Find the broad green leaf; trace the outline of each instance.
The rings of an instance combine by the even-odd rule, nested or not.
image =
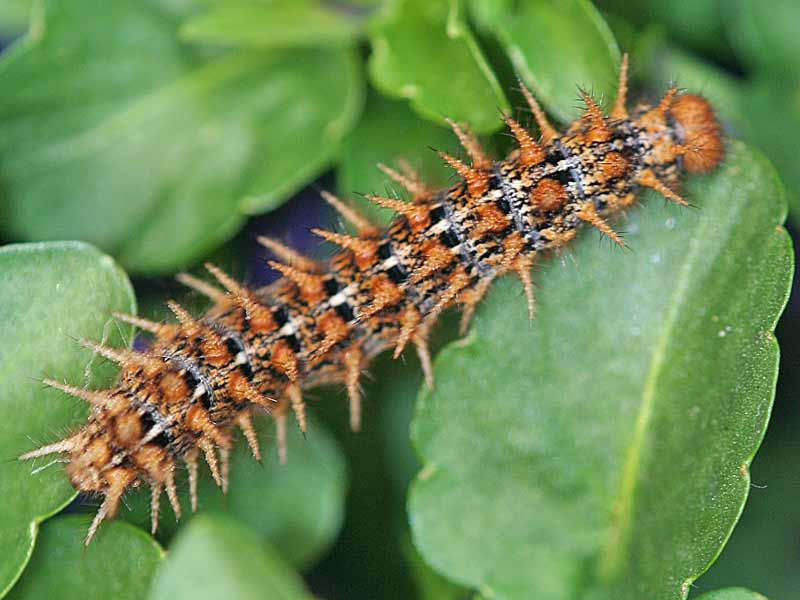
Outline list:
[[[42,385],[38,382],[45,377],[68,381],[77,385],[103,386],[112,380],[116,370],[79,345],[75,340],[83,338],[105,341],[112,346],[131,339],[131,329],[111,318],[112,311],[135,312],[135,300],[127,276],[111,259],[90,246],[77,242],[10,245],[0,248],[0,378],[3,390],[0,400],[0,555],[0,596],[17,578],[30,557],[41,521],[67,504],[76,494],[59,463],[52,462],[56,455],[22,463],[15,460],[17,456],[38,446],[56,441],[67,431],[84,421],[88,411],[84,402]]]
[[[373,84],[386,94],[410,99],[413,108],[424,117],[441,123],[446,118],[467,122],[478,132],[496,131],[502,124],[499,109],[508,109],[508,103],[494,73],[487,62],[465,20],[458,0],[391,0],[370,35],[373,52],[369,62],[369,71]]]
[[[795,0],[738,0],[730,3],[727,22],[729,26],[728,37],[742,59],[755,70],[765,69],[771,72],[773,77],[779,76],[797,81],[800,76],[800,13]]]
[[[275,434],[271,419],[256,419],[262,454],[262,465],[255,461],[245,441],[239,436],[231,458],[229,490],[226,496],[216,487],[208,472],[202,472],[198,488],[198,516],[190,516],[187,509],[190,505],[187,486],[181,486],[179,498],[187,514],[189,525],[206,513],[223,513],[235,519],[260,539],[269,542],[286,560],[299,567],[307,565],[323,552],[333,540],[341,527],[347,483],[346,466],[340,450],[325,429],[312,420],[305,438],[296,427],[290,429],[288,437],[288,465],[278,464],[275,443]],[[129,498],[133,511],[123,517],[149,530],[150,524],[149,490]],[[166,540],[174,534],[177,526],[168,504],[165,500],[162,504],[158,538]]]
[[[215,600],[226,598],[241,600],[308,600],[312,597],[305,591],[301,580],[270,546],[263,543],[249,531],[227,517],[206,515],[196,518],[179,536],[158,574],[150,596],[150,600]],[[268,502],[263,508],[268,511]]]
[[[351,197],[355,194],[374,193],[384,195],[404,194],[404,190],[376,166],[379,162],[398,169],[398,160],[406,160],[415,168],[426,182],[434,186],[442,186],[451,179],[454,172],[431,148],[457,154],[459,150],[458,143],[452,131],[418,117],[402,102],[387,99],[379,94],[371,94],[368,99],[363,117],[357,126],[345,140],[337,173],[337,187],[342,198]],[[355,200],[366,215],[381,223],[387,223],[394,213],[357,196]]]
[[[514,4],[508,3],[504,9],[479,7],[483,4],[493,5],[490,0],[473,0],[482,12],[485,26],[496,34],[521,77],[547,109],[562,122],[571,121],[582,112],[583,106],[579,99],[578,87],[588,90],[597,98],[610,98],[615,91],[620,55],[616,42],[608,26],[589,0],[522,0]]]
[[[34,34],[19,43],[0,60],[0,85],[16,92],[0,96],[0,175],[6,191],[6,234],[21,239],[77,238],[91,241],[119,257],[124,265],[139,272],[169,271],[200,258],[237,231],[247,213],[261,212],[277,205],[324,168],[333,157],[339,140],[350,128],[360,108],[361,84],[355,57],[346,51],[244,52],[226,54],[206,62],[195,61],[177,44],[171,22],[135,0],[104,3],[101,9],[88,0],[45,3],[44,18],[33,25]]]
[[[189,19],[181,28],[180,33],[183,38],[192,41],[269,48],[343,46],[352,44],[362,31],[367,11],[355,11],[344,6],[318,0],[279,0],[268,2],[261,0],[226,0],[215,2],[205,11]]]
[[[531,328],[525,326],[526,310],[519,286],[504,279],[481,307],[473,332],[438,355],[435,390],[420,397],[412,436],[425,464],[413,486],[409,503],[415,543],[428,563],[452,580],[475,587],[487,598],[529,598],[532,589],[540,599],[667,600],[685,597],[691,584],[719,554],[741,512],[750,484],[748,467],[765,431],[773,399],[779,349],[771,332],[788,296],[793,266],[792,246],[784,228],[785,206],[781,185],[767,160],[740,143],[732,141],[725,164],[711,175],[689,179],[685,195],[700,209],[679,208],[652,194],[624,220],[611,223],[625,231],[630,253],[598,243],[595,232],[583,231],[564,260],[543,260],[537,271],[537,314]]]
[[[759,594],[743,588],[728,588],[724,589],[718,590],[700,596],[697,600],[768,600],[760,594]]]
[[[39,600],[43,598],[57,598],[61,600],[139,600],[146,596],[164,554],[160,546],[141,530],[122,522],[108,522],[101,527],[89,546],[84,546],[83,539],[92,517],[87,515],[71,515],[58,517],[43,524],[37,546],[29,565],[8,596],[12,600]]]

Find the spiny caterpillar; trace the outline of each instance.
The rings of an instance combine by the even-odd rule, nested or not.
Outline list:
[[[273,239],[261,239],[279,260],[268,263],[284,275],[274,285],[249,290],[210,263],[206,266],[225,291],[183,273],[178,279],[213,300],[215,306],[199,319],[174,302],[168,303],[178,323],[158,323],[122,313],[116,317],[155,335],[147,351],[117,349],[86,341],[84,345],[122,366],[115,388],[93,391],[47,379],[46,384],[91,403],[89,421],[68,437],[20,456],[21,461],[53,453],[66,453],[66,470],[75,489],[106,496],[85,537],[88,545],[102,520],[115,514],[123,492],[144,482],[151,486],[152,533],[156,533],[160,496],[165,489],[177,518],[181,513],[174,476],[180,460],[187,465],[192,511],[197,505],[198,458],[201,451],[218,486],[227,489],[229,452],[233,427],[240,427],[256,459],[261,456],[251,417],[255,410],[266,410],[275,418],[279,459],[285,461],[286,417],[290,406],[302,431],[307,428],[302,389],[326,383],[344,383],[348,391],[351,429],[360,429],[360,375],[374,355],[392,347],[396,358],[409,342],[416,346],[428,386],[433,380],[427,341],[429,331],[443,310],[456,303],[463,307],[462,332],[467,327],[476,305],[496,277],[512,270],[521,277],[532,318],[534,303],[530,272],[535,256],[568,243],[581,223],[589,223],[621,245],[623,241],[604,218],[633,204],[639,187],[653,188],[669,200],[686,205],[678,192],[680,170],[698,172],[713,169],[725,154],[719,124],[706,99],[670,88],[656,106],[639,105],[629,113],[626,107],[627,57],[623,57],[616,99],[607,117],[588,94],[582,94],[588,110],[561,134],[549,122],[529,90],[520,86],[541,133],[538,141],[509,114],[503,117],[519,145],[504,161],[493,161],[462,126],[449,122],[470,158],[470,164],[442,152],[441,156],[462,178],[448,189],[430,189],[407,164],[398,172],[382,165],[384,172],[413,195],[413,202],[371,195],[369,200],[399,213],[383,231],[330,194],[322,194],[355,228],[357,236],[316,229],[315,234],[342,247],[326,265],[309,260]]]

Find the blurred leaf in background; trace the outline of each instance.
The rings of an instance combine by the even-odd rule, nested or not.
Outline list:
[[[29,14],[31,6],[31,0],[6,0],[0,4],[0,36],[4,35],[11,36],[25,30],[28,24]]]
[[[337,186],[342,197],[346,198],[355,194],[355,201],[364,213],[378,222],[387,224],[394,213],[364,199],[361,194],[371,193],[390,195],[403,193],[391,179],[375,165],[381,163],[399,169],[398,161],[406,161],[418,171],[427,183],[434,185],[444,185],[453,179],[453,171],[436,153],[433,149],[449,152],[454,155],[459,152],[458,142],[450,130],[420,118],[404,102],[388,99],[374,92],[368,98],[363,116],[358,125],[345,140],[337,172]]]
[[[98,14],[95,3],[78,0],[68,3],[46,2],[31,27],[32,34],[7,51],[0,62],[0,83],[15,93],[0,96],[0,175],[5,191],[6,235],[13,238],[42,239],[76,238],[90,241],[117,255],[125,267],[140,272],[168,272],[196,261],[239,230],[247,213],[261,212],[280,203],[329,165],[337,143],[356,122],[363,93],[358,63],[351,51],[338,49],[264,53],[244,50],[202,61],[179,44],[172,23],[146,5],[130,0],[103,4]],[[90,10],[94,18],[82,18]]]
[[[109,522],[99,530],[96,537],[87,549],[82,542],[93,517],[87,515],[58,516],[42,524],[41,535],[29,566],[9,596],[14,600],[40,600],[44,598],[99,600],[138,600],[146,598],[157,570],[164,557],[164,551],[147,533],[124,522]]]
[[[580,89],[588,89],[597,99],[609,98],[615,89],[620,53],[612,33],[593,5],[585,0],[560,0],[556,2],[543,2],[536,0],[496,3],[491,0],[472,0],[471,5],[486,30],[497,36],[519,75],[544,105],[562,122],[568,122],[578,117],[585,107],[577,101]]]
[[[427,118],[441,122],[447,117],[459,121],[467,121],[477,132],[490,132],[499,129],[502,124],[499,109],[506,109],[508,104],[503,91],[469,27],[460,3],[456,0],[390,0],[371,33],[372,54],[369,63],[370,78],[377,88],[388,95],[407,98],[418,113]]]
[[[198,516],[181,534],[167,558],[162,564],[150,595],[151,600],[217,600],[225,598],[240,600],[257,600],[268,598],[278,600],[311,600],[311,595],[305,590],[301,579],[282,559],[280,555],[235,521],[219,516]]]
[[[725,17],[724,22],[727,26],[726,35],[748,72],[768,74],[776,88],[781,88],[787,78],[796,85],[800,79],[800,11],[795,0],[736,0],[732,5],[733,10]]]
[[[655,23],[668,32],[671,38],[677,42],[694,50],[721,58],[721,62],[730,58],[730,44],[725,31],[726,19],[732,14],[736,13],[738,0],[598,0],[594,3],[602,10],[621,17],[632,26],[641,30]]]
[[[368,12],[354,7],[347,11],[330,3],[318,0],[281,0],[270,2],[259,0],[226,0],[212,2],[208,9],[187,20],[180,29],[180,36],[187,41],[204,42],[236,46],[250,46],[260,48],[275,48],[320,47],[324,46],[345,47],[351,45],[363,30]]]
[[[718,590],[702,595],[698,600],[766,600],[766,598],[762,595],[743,588],[728,588],[724,589]]]

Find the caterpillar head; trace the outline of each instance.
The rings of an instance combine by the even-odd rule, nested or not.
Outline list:
[[[699,172],[711,170],[721,161],[724,155],[724,148],[721,135],[721,127],[709,102],[701,96],[694,94],[684,94],[676,97],[670,108],[670,112],[675,122],[677,133],[682,140],[684,167],[688,172]]]
[[[653,170],[660,180],[672,189],[676,185],[680,169],[692,172],[711,171],[724,157],[724,146],[721,133],[721,127],[709,102],[703,97],[693,94],[678,95],[678,88],[672,86],[655,107],[645,105],[638,107],[632,122],[643,132],[650,149],[644,158],[646,167]]]

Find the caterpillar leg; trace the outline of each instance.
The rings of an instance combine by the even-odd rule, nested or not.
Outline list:
[[[163,487],[159,482],[151,482],[151,534],[155,535],[158,528],[158,522],[160,499]]]
[[[191,508],[192,512],[196,512],[197,508],[197,493],[198,471],[198,456],[199,452],[196,448],[192,448],[184,457],[184,461],[187,467],[188,474]]]
[[[644,169],[639,175],[637,182],[641,185],[653,189],[661,194],[666,198],[674,202],[683,206],[688,206],[688,202],[657,178],[651,169]]]
[[[359,431],[361,424],[361,393],[359,387],[359,380],[361,372],[363,356],[357,348],[352,348],[346,352],[344,357],[345,375],[345,382],[348,394],[350,417],[350,424],[352,431]]]
[[[416,349],[426,384],[429,390],[434,388],[434,380],[430,350],[428,346],[428,338],[429,328],[424,326],[418,329],[411,338]]]
[[[591,204],[588,204],[575,214],[576,216],[587,223],[591,224],[623,248],[625,244],[620,234],[615,231],[611,227],[597,212]]]
[[[251,415],[247,411],[243,411],[237,418],[237,423],[242,431],[247,442],[255,459],[260,462],[261,458],[259,443],[252,421]]]
[[[96,532],[101,522],[105,519],[115,516],[122,495],[128,486],[132,484],[136,477],[135,472],[130,469],[119,467],[106,471],[105,478],[108,484],[104,491],[105,497],[101,506],[91,524],[84,542],[86,546],[88,546]]]
[[[459,334],[463,336],[467,333],[468,328],[477,306],[492,284],[494,278],[484,277],[479,281],[478,285],[461,295],[461,299],[463,308],[459,326]]]
[[[534,317],[535,305],[533,284],[530,271],[533,265],[533,259],[529,257],[519,257],[514,262],[513,267],[522,282],[525,295],[527,300],[529,319],[532,321]]]

